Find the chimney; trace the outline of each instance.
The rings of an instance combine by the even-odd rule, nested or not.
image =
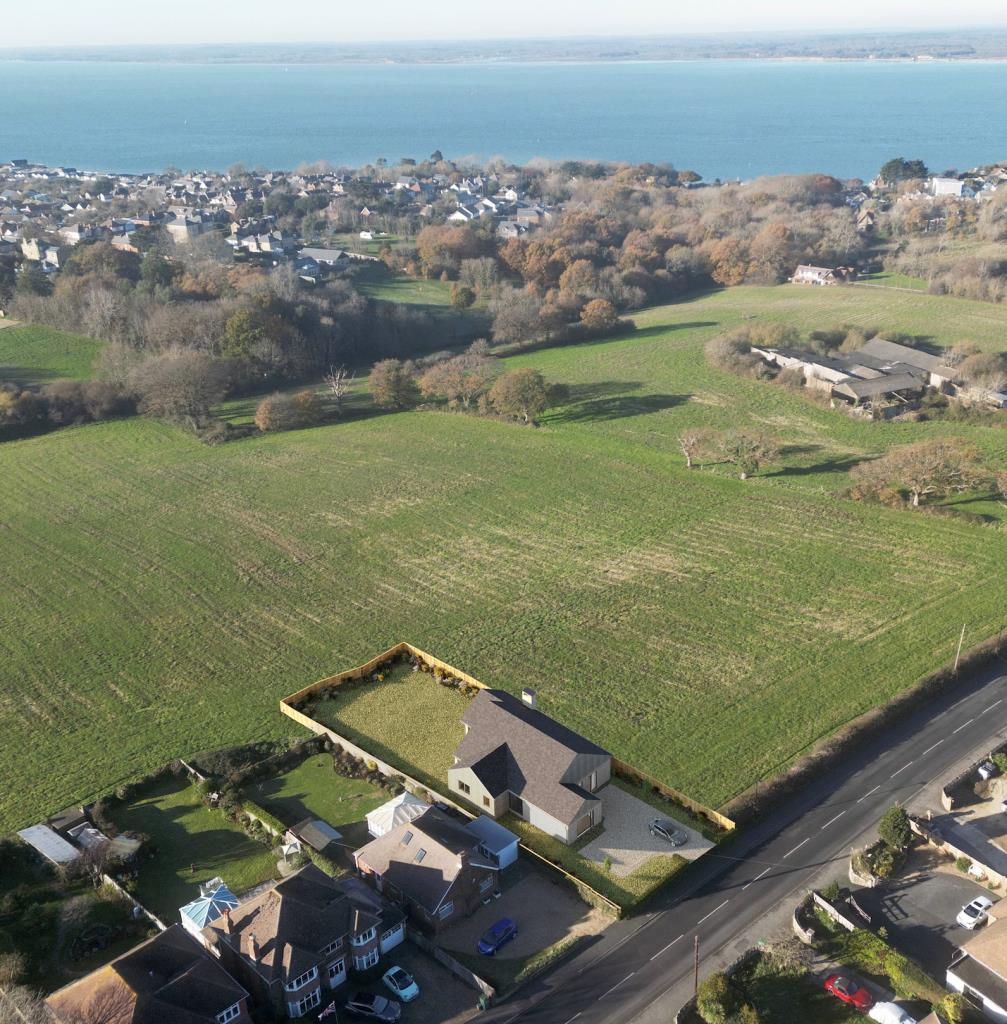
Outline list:
[[[234,925],[231,916],[230,908],[225,908],[223,915],[223,922],[222,926],[224,933],[230,935],[234,933]]]
[[[259,958],[259,947],[254,933],[250,933],[248,941],[248,956],[252,961],[257,963]]]
[[[522,689],[522,701],[528,706],[532,708],[537,708],[537,695],[535,690],[528,688]]]
[[[463,849],[458,852],[457,858],[458,868],[460,871],[465,869],[469,862],[470,853],[467,849]]]

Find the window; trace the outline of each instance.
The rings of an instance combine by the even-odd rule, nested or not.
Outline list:
[[[417,863],[421,863],[426,855],[426,849],[419,849],[413,859]]]
[[[343,941],[342,937],[339,937],[324,947],[321,951],[321,956],[325,956],[341,948]]]
[[[483,796],[482,800],[485,807],[491,807],[491,802],[489,796]]]
[[[334,987],[344,981],[346,973],[345,958],[340,959],[328,965],[327,974],[329,980],[330,986]]]
[[[376,935],[376,928],[372,927],[366,931],[358,934],[351,937],[351,945],[359,947],[366,944],[374,939]]]
[[[438,912],[438,916],[442,919],[446,919],[452,915],[454,910],[453,902],[449,901],[441,906]]]
[[[359,971],[373,966],[378,962],[379,956],[377,947],[366,954],[353,956],[354,968]]]
[[[297,990],[309,982],[315,980],[318,976],[318,968],[316,966],[285,984],[285,988],[287,992],[292,992]]]
[[[296,1018],[302,1016],[310,1010],[318,1006],[321,998],[321,993],[320,989],[315,989],[297,1002],[288,1002],[288,1010],[289,1016]]]
[[[510,810],[523,819],[526,815],[524,801],[518,796],[510,792],[509,797],[509,802]]]
[[[482,881],[479,888],[481,893],[484,893],[493,887],[494,881],[494,876],[487,876]]]
[[[226,1024],[237,1017],[241,1014],[241,1006],[239,1002],[227,1008],[216,1016],[216,1020],[221,1024]]]
[[[406,831],[403,836],[401,840],[401,845],[406,846],[411,842],[414,837],[413,831]]]
[[[471,793],[471,787],[467,783],[459,781],[457,784],[460,792],[467,795]]]

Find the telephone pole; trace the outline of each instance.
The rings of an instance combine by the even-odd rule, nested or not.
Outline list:
[[[694,938],[694,996],[698,996],[699,972],[700,955],[699,951],[700,947],[700,941],[697,933]]]

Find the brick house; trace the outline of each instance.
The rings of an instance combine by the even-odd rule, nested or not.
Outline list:
[[[74,1024],[80,1020],[98,1020],[116,1024],[251,1024],[247,1003],[249,993],[179,925],[172,926],[100,968],[50,995],[46,1002],[56,1021]]]
[[[390,901],[404,908],[411,919],[429,932],[437,932],[452,922],[473,912],[498,885],[498,869],[479,850],[480,839],[460,823],[435,807],[415,819],[399,825],[354,852],[354,860],[360,876]]]
[[[314,865],[310,864],[219,918],[202,930],[205,944],[226,969],[245,984],[255,999],[270,1007],[279,1015],[300,1018],[319,1006],[325,993],[344,984],[350,971],[365,971],[379,963],[381,935],[391,925],[370,901],[361,900]]]
[[[604,820],[603,802],[599,792],[611,779],[611,757],[608,752],[536,709],[535,691],[525,690],[520,700],[501,690],[483,690],[473,699],[462,718],[465,734],[454,755],[454,764],[448,771],[449,790],[494,819],[509,811],[567,844]]]

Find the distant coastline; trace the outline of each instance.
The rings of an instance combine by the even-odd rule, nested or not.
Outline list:
[[[1007,60],[1007,28],[975,28],[956,31],[807,34],[777,33],[666,37],[583,37],[532,39],[358,43],[214,44],[188,45],[100,46],[0,48],[0,61],[134,63],[319,65],[328,64],[370,64],[412,65],[544,63],[618,63],[723,60],[873,62],[962,62]]]

